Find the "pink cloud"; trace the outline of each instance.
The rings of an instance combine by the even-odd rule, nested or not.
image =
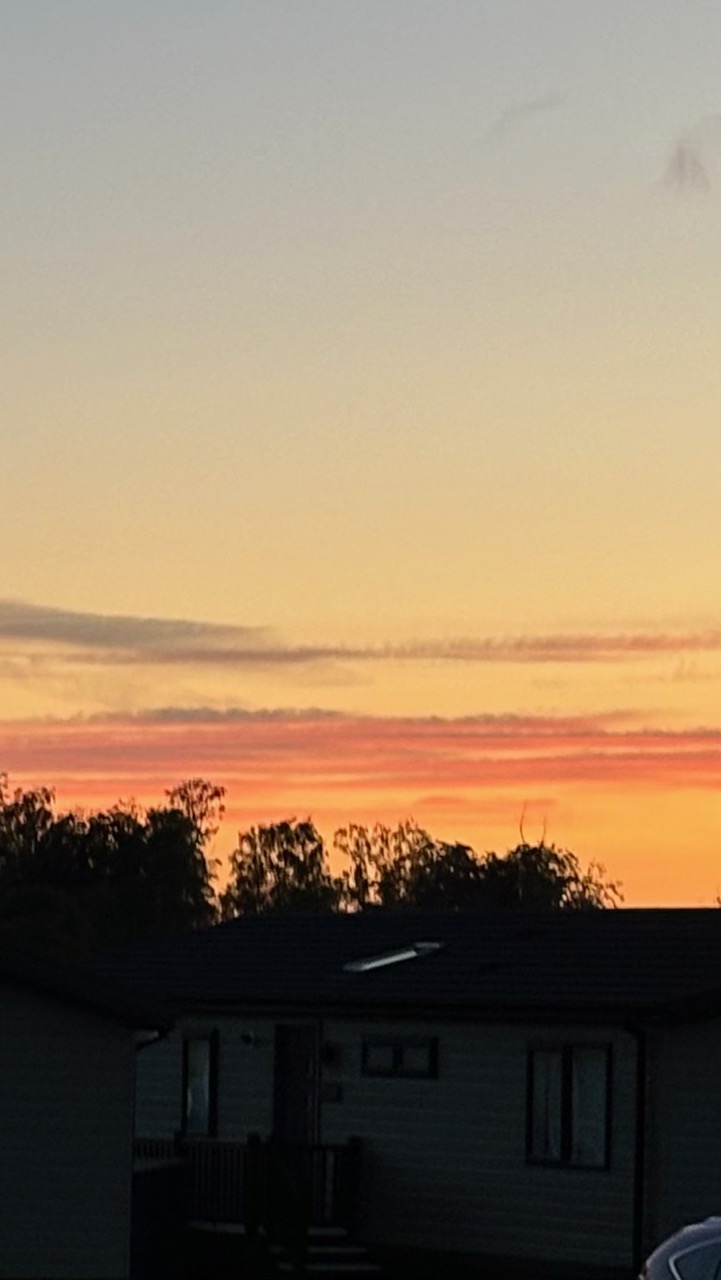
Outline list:
[[[257,807],[286,798],[300,800],[302,808],[312,808],[319,798],[375,796],[380,804],[392,797],[413,798],[429,810],[448,807],[470,796],[480,797],[500,788],[510,788],[521,795],[542,790],[551,800],[561,787],[713,787],[721,784],[721,730],[712,728],[675,731],[633,727],[625,713],[594,717],[481,716],[457,719],[348,716],[315,712],[213,714],[191,709],[135,718],[0,723],[0,761],[13,776],[41,781],[83,795],[158,794],[185,776],[200,774],[227,785],[232,795]]]

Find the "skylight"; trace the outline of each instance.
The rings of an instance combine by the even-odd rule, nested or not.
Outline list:
[[[418,941],[403,947],[377,955],[348,962],[343,967],[344,972],[355,973],[362,973],[389,966],[438,952],[443,949],[444,943],[437,941]]]

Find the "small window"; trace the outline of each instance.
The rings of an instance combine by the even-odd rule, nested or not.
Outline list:
[[[563,1045],[530,1049],[528,1060],[527,1160],[532,1163],[592,1169],[608,1168],[609,1154],[611,1056],[610,1045]]]
[[[434,1038],[423,1039],[417,1038],[384,1039],[373,1038],[363,1042],[362,1051],[362,1074],[369,1076],[417,1078],[435,1078],[438,1073],[438,1041]]]
[[[392,1075],[396,1073],[396,1046],[392,1043],[381,1042],[379,1043],[368,1042],[364,1045],[363,1064],[364,1075]]]
[[[183,1133],[190,1137],[215,1136],[217,1129],[217,1086],[218,1036],[216,1031],[207,1037],[187,1037],[183,1042],[183,1108],[182,1127]]]

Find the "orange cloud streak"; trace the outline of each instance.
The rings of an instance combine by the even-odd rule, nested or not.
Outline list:
[[[625,727],[622,714],[592,717],[486,716],[455,719],[427,718],[361,717],[315,712],[213,714],[201,711],[169,712],[124,719],[113,717],[82,720],[11,722],[0,723],[0,757],[15,774],[58,778],[132,779],[166,784],[193,771],[251,787],[260,796],[300,782],[326,790],[392,792],[400,788],[465,790],[493,785],[592,784],[715,786],[721,784],[721,729],[667,730]]]

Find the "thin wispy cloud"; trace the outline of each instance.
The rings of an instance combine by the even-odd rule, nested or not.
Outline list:
[[[261,626],[237,626],[193,621],[74,612],[11,601],[0,601],[0,670],[7,678],[20,680],[41,676],[44,662],[56,673],[59,665],[77,667],[204,667],[224,669],[335,666],[349,671],[352,664],[392,663],[491,664],[598,664],[676,655],[721,652],[721,627],[683,632],[662,631],[600,632],[489,635],[411,641],[406,643],[354,644],[329,643],[298,644],[281,639],[269,628]]]
[[[667,187],[680,191],[708,192],[711,188],[711,182],[705,165],[697,149],[689,139],[684,137],[675,144],[667,165],[664,177],[664,183]]]
[[[341,712],[319,708],[273,708],[251,709],[233,707],[221,708],[209,706],[169,706],[147,709],[128,715],[121,713],[99,714],[85,718],[85,723],[108,724],[131,722],[154,725],[191,725],[195,723],[206,725],[219,725],[252,723],[289,724],[312,721],[333,720],[343,717]]]
[[[478,141],[480,147],[505,142],[527,123],[537,117],[548,113],[560,107],[564,100],[560,94],[551,94],[510,105],[491,122]]]
[[[663,178],[663,183],[667,188],[680,192],[708,193],[712,186],[712,173],[721,152],[721,113],[715,113],[699,119],[676,140],[669,156]]]
[[[473,638],[444,641],[417,642],[403,646],[387,646],[374,650],[360,651],[357,656],[392,658],[396,660],[519,663],[585,663],[608,662],[667,654],[721,650],[721,629],[709,629],[702,632],[671,633],[661,632],[548,634]]]

